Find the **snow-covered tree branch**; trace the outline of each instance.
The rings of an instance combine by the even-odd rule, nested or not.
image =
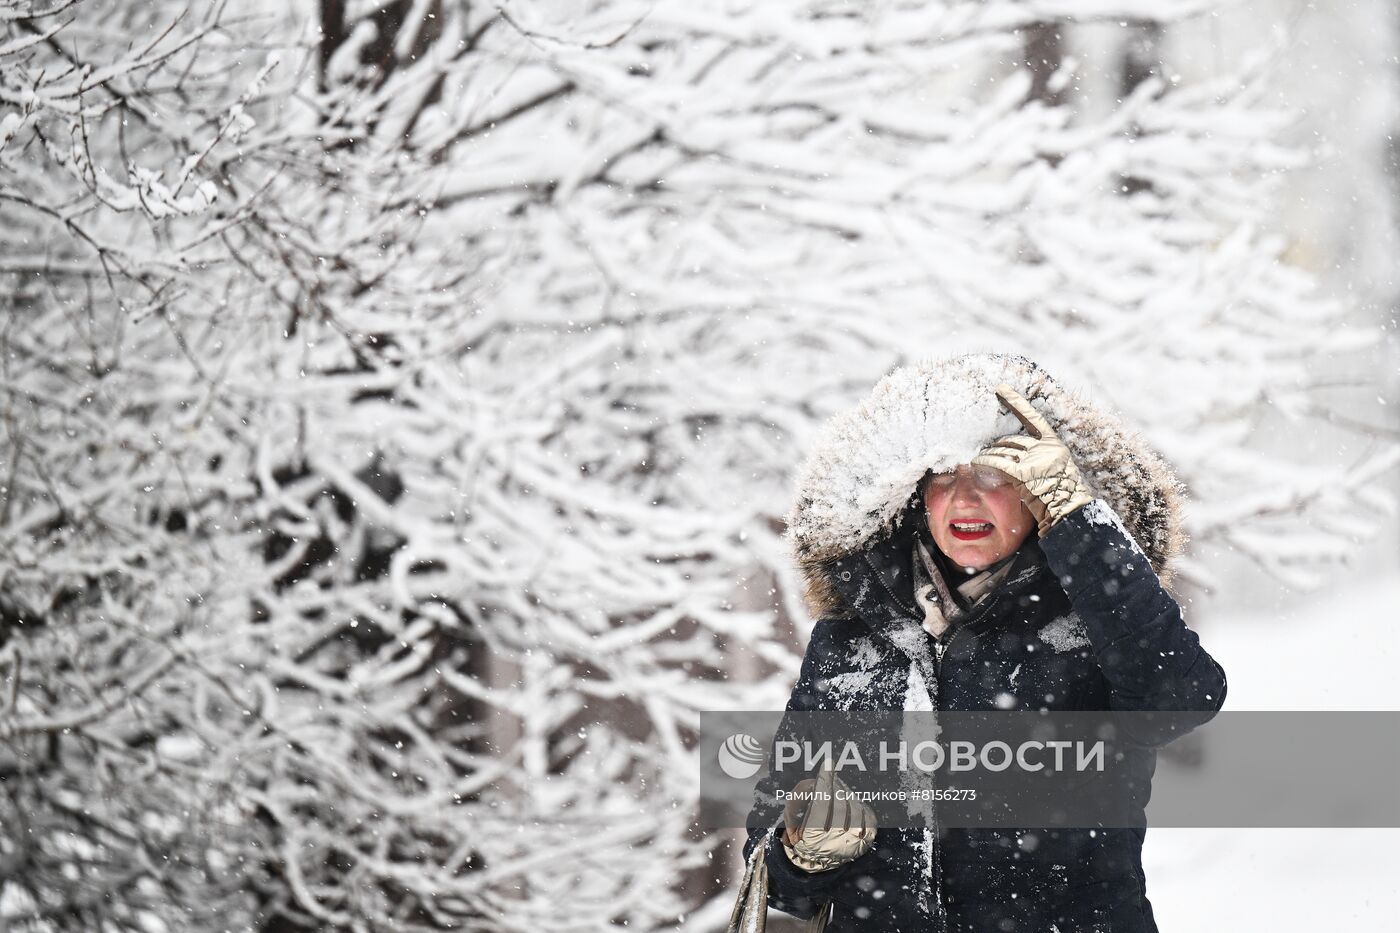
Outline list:
[[[1196,495],[1194,536],[1244,548],[1275,570],[1306,558],[1340,555],[1386,451],[1340,475],[1250,455],[1249,432],[1261,404],[1310,417],[1320,404],[1306,364],[1311,355],[1365,343],[1284,256],[1271,214],[1279,174],[1296,163],[1254,70],[1200,86],[1150,76],[1101,119],[1052,104],[1021,60],[1026,31],[1087,14],[1075,3],[609,2],[574,3],[323,0],[314,5],[0,1],[0,426],[0,924],[19,930],[554,930],[667,927],[698,906],[681,876],[710,870],[716,841],[691,835],[695,765],[688,749],[701,709],[780,704],[797,663],[786,624],[802,621],[798,585],[780,538],[792,471],[817,427],[897,362],[969,348],[1019,349],[1112,399],[1166,451]],[[1092,19],[1171,22],[1211,8],[1210,2],[1093,3]],[[1072,102],[1077,64],[1067,61],[1047,79]],[[1320,546],[1309,508],[1337,523]],[[750,656],[763,680],[725,679]]]

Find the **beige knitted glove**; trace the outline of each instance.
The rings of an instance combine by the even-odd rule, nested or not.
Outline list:
[[[829,871],[868,852],[876,835],[875,814],[864,802],[852,799],[850,790],[827,765],[815,779],[801,781],[793,790],[799,797],[788,801],[784,811],[785,831],[783,842],[787,856],[794,865],[808,872]],[[812,795],[809,800],[800,796],[808,793]]]
[[[1023,500],[1038,522],[1039,535],[1043,537],[1056,522],[1093,500],[1069,450],[1040,412],[1010,386],[1003,384],[996,389],[997,396],[1026,429],[1026,435],[1013,435],[997,439],[972,460],[972,464],[993,467],[1008,475],[1017,483]]]

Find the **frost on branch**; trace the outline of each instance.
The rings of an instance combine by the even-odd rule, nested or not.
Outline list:
[[[0,925],[37,930],[351,930],[663,928],[727,891],[682,883],[710,872],[717,837],[691,832],[698,711],[781,705],[797,665],[784,623],[803,620],[796,581],[779,537],[793,470],[817,426],[899,361],[971,348],[1020,349],[1055,366],[1064,382],[1111,386],[1127,420],[1145,426],[1202,496],[1196,536],[1240,542],[1275,563],[1304,505],[1352,506],[1371,462],[1343,483],[1297,463],[1268,463],[1271,493],[1239,500],[1240,477],[1260,467],[1244,440],[1257,401],[1311,403],[1307,356],[1353,341],[1269,233],[1274,176],[1294,159],[1269,141],[1282,123],[1251,76],[1180,88],[1148,81],[1100,119],[1031,99],[1019,32],[1068,9],[1043,3],[592,3],[562,17],[547,3],[192,4],[0,3],[0,410],[5,454],[0,472]],[[1193,16],[1208,3],[1093,4],[1103,19]]]

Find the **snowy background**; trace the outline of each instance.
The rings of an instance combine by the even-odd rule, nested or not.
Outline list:
[[[971,349],[1022,352],[1119,411],[1168,457],[1189,489],[1192,548],[1178,581],[1189,619],[1230,675],[1230,709],[1395,709],[1400,404],[1395,281],[1399,15],[1383,0],[1073,0],[496,0],[0,1],[0,930],[722,930],[737,876],[732,837],[694,826],[698,712],[783,705],[810,627],[782,536],[794,469],[825,418],[858,400],[892,365]],[[1147,839],[1149,889],[1163,930],[1386,928],[1400,908],[1396,831],[1158,830]]]

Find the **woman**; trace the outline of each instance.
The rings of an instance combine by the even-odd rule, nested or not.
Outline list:
[[[1064,391],[1034,364],[1020,357],[974,355],[894,371],[860,408],[834,420],[803,471],[789,532],[805,576],[815,625],[788,710],[1191,710],[1202,723],[1224,704],[1226,676],[1184,622],[1178,605],[1164,587],[1167,564],[1181,547],[1176,482],[1159,457],[1114,419]],[[744,853],[765,861],[770,905],[801,918],[830,915],[828,930],[1152,933],[1156,930],[1141,865],[1142,830],[871,829],[870,812],[857,805],[828,829],[790,804],[781,816],[771,786],[760,786],[760,806]]]

